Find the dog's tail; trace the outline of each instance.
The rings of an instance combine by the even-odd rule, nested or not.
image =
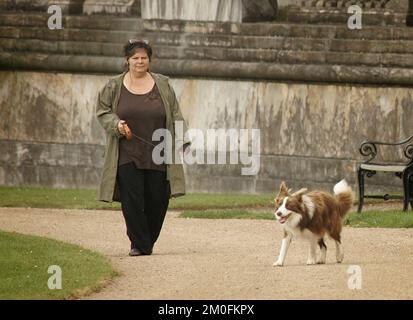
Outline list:
[[[337,183],[334,187],[334,193],[339,205],[340,216],[343,218],[348,212],[352,207],[354,203],[354,195],[352,189],[348,184],[345,179],[344,179]]]

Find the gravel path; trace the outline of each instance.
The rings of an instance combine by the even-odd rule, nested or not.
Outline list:
[[[282,234],[281,228],[275,221],[257,220],[215,220],[178,218],[177,213],[169,212],[162,233],[152,256],[127,257],[129,245],[121,212],[117,211],[0,208],[0,229],[4,230],[49,237],[80,245],[86,248],[100,252],[109,258],[113,265],[122,275],[114,279],[107,287],[84,299],[295,299],[413,299],[413,229],[370,229],[344,228],[342,236],[345,255],[344,263],[338,264],[334,263],[335,251],[333,241],[328,241],[327,265],[306,266],[307,244],[296,241],[292,243],[284,267],[273,267],[272,264],[279,250]],[[348,268],[352,265],[360,266],[362,273],[362,290],[352,290],[348,288]]]

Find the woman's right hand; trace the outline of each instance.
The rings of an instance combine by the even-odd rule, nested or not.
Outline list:
[[[123,135],[127,134],[126,133],[125,130],[123,126],[124,122],[125,123],[127,122],[123,120],[120,120],[117,125],[118,129],[119,132]]]

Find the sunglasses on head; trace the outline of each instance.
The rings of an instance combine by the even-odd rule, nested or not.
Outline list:
[[[139,43],[139,42],[143,43],[147,45],[149,45],[149,41],[147,40],[130,39],[129,39],[129,41],[128,39],[129,44],[133,45],[131,44]]]

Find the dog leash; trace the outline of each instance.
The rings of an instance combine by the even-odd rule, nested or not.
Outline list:
[[[129,141],[133,139],[133,137],[134,137],[145,143],[150,145],[154,147],[156,147],[156,145],[134,134],[131,130],[126,123],[123,123],[122,125],[125,131],[126,139]]]
[[[150,145],[154,147],[157,147],[154,144],[138,136],[133,133],[132,132],[126,123],[123,123],[122,125],[125,131],[126,139],[129,141],[133,139],[133,137],[134,137],[145,143]]]

